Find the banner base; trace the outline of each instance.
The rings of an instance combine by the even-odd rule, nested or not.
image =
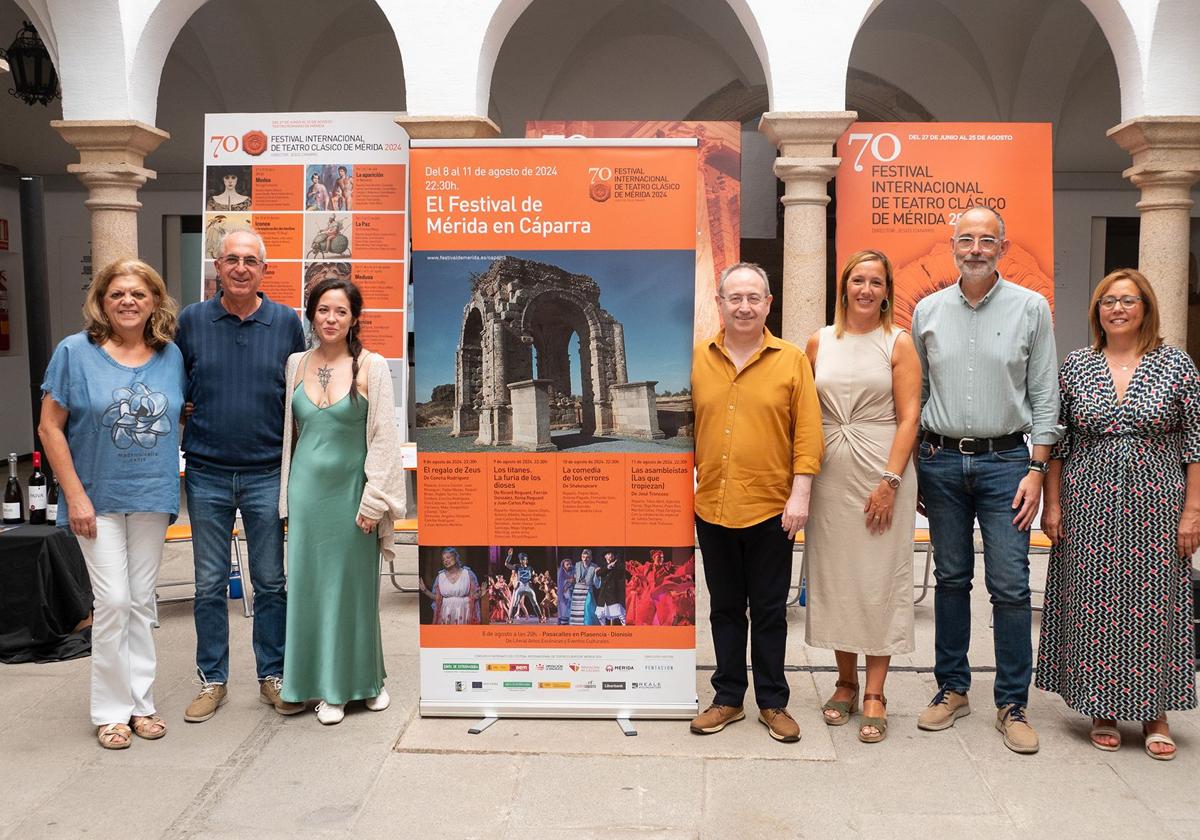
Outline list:
[[[498,703],[485,705],[449,701],[421,700],[419,707],[420,717],[522,718],[631,719],[692,719],[698,712],[698,702],[653,704],[646,703],[605,705],[589,704]]]

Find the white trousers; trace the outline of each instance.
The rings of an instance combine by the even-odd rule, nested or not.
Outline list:
[[[155,620],[155,591],[169,518],[167,513],[97,514],[95,539],[78,538],[88,569],[94,596],[94,613],[92,631],[91,695],[90,710],[93,724],[126,723],[133,716],[147,716],[155,713],[152,691],[156,668],[156,657],[151,628]]]

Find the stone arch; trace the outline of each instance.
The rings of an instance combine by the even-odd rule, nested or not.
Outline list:
[[[550,440],[550,417],[558,398],[572,399],[568,345],[573,334],[579,337],[581,378],[578,422],[583,437],[620,436],[661,438],[652,383],[628,383],[623,326],[600,305],[600,287],[593,278],[551,264],[506,255],[493,261],[483,273],[471,278],[471,298],[464,308],[456,367],[453,436],[476,434],[475,443],[490,446],[508,445],[537,449],[555,449]]]
[[[483,344],[482,340],[483,316],[479,307],[472,303],[465,308],[460,340],[456,355],[455,396],[451,435],[457,437],[479,432],[479,412],[483,402]]]
[[[611,425],[603,422],[611,402],[610,385],[625,381],[624,346],[621,340],[619,363],[613,345],[613,326],[617,322],[595,304],[566,290],[551,288],[539,292],[527,300],[518,322],[519,335],[531,337],[531,346],[537,350],[537,364],[533,374],[536,379],[549,381],[548,394],[552,407],[566,408],[562,401],[573,398],[569,344],[572,336],[578,336],[580,365],[580,425],[585,436]],[[611,324],[604,323],[605,315]]]
[[[1145,62],[1136,29],[1125,8],[1126,3],[1121,0],[1080,0],[1099,24],[1116,62],[1120,90],[1122,119],[1138,116],[1144,112]],[[1162,6],[1162,0],[1158,1],[1157,6]]]
[[[237,0],[184,0],[194,12],[186,21],[172,20],[175,36],[154,78],[158,98],[156,125],[183,139],[201,137],[205,112],[386,110],[399,112],[404,103],[403,65],[398,45],[379,0],[355,0],[340,4],[324,4],[317,0],[263,0],[237,7]],[[200,162],[200,148],[193,142],[166,144],[154,157],[160,173],[195,172]],[[372,66],[380,76],[369,86],[357,81]]]
[[[629,19],[625,15],[652,16],[647,30],[638,33],[645,38],[674,37],[673,43],[708,70],[722,61],[736,68],[733,76],[748,76],[748,84],[757,84],[759,73],[769,86],[769,65],[765,43],[751,4],[745,0],[715,0],[682,10],[677,3],[664,2],[643,6],[623,0],[611,0],[586,6],[587,14],[567,15],[556,40],[539,57],[544,66],[532,74],[532,83],[517,86],[530,112],[517,115],[535,119],[562,118],[561,108],[544,110],[549,103],[572,96],[555,89],[562,80],[589,73],[593,64],[601,67],[616,66],[607,50],[624,43],[612,21]],[[507,90],[514,63],[501,55],[505,47],[526,56],[526,51],[513,46],[515,31],[524,36],[542,21],[542,7],[533,0],[499,0],[488,23],[480,51],[476,89],[476,111],[508,124],[505,134],[523,134],[523,120],[514,118],[496,99],[497,83]],[[667,113],[641,114],[625,110],[618,114],[614,105],[608,114],[590,114],[594,118],[663,117]],[[697,102],[728,80],[727,74],[691,102]],[[668,94],[685,103],[693,92],[673,90]],[[640,54],[652,62],[662,51],[644,49]],[[666,92],[671,84],[686,84],[663,76]],[[682,119],[688,105],[670,115]],[[675,25],[664,24],[665,17],[675,16]],[[564,12],[547,3],[559,16]]]
[[[163,72],[169,54],[184,27],[193,16],[213,0],[159,0],[149,12],[136,32],[136,39],[130,48],[134,58],[129,64],[129,87],[131,99],[144,115],[136,118],[154,124]],[[388,20],[396,50],[400,52],[400,41],[395,36],[395,21],[389,13],[388,4],[371,1]],[[304,81],[305,64],[296,79],[297,86]]]

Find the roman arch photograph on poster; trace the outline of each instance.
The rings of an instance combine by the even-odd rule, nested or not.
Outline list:
[[[693,254],[689,251],[540,251],[497,254],[414,254],[422,281],[422,329],[416,333],[416,441],[422,450],[450,452],[558,451],[691,452],[692,444],[690,373]]]

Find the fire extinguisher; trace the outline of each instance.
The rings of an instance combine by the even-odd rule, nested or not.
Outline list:
[[[8,295],[6,285],[6,277],[4,272],[0,270],[0,352],[6,352],[10,350],[10,327],[8,307]]]

